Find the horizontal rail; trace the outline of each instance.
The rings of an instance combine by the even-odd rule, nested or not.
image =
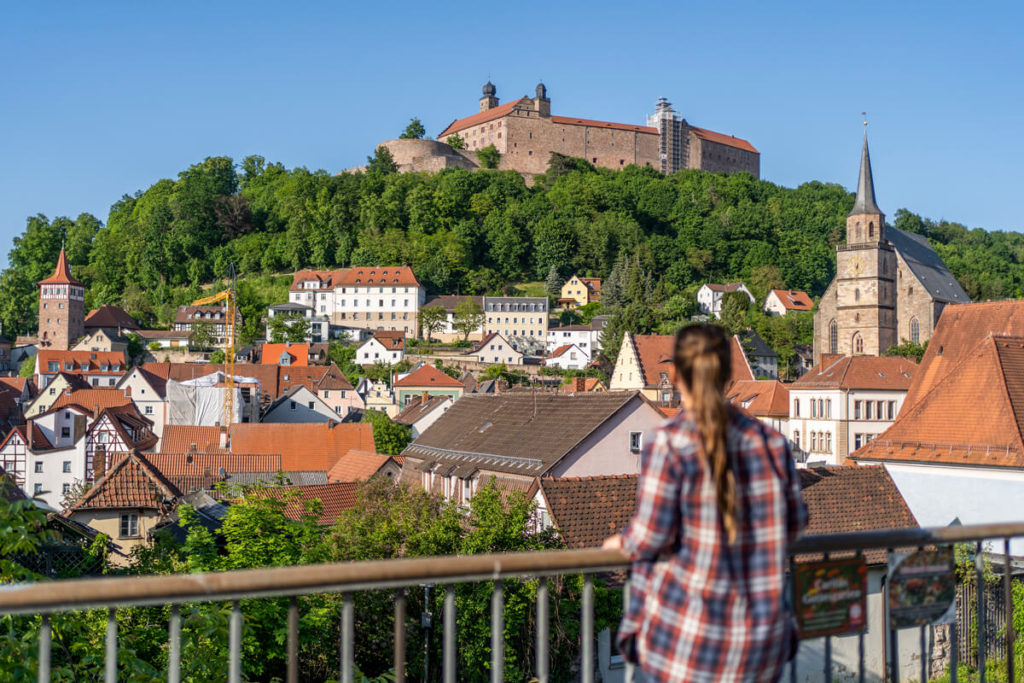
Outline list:
[[[0,614],[39,614],[100,607],[176,604],[187,602],[224,601],[330,592],[349,592],[403,587],[420,583],[462,583],[528,576],[544,576],[628,569],[628,560],[617,550],[584,549],[573,550],[397,559],[240,570],[211,573],[81,579],[0,586]],[[790,554],[852,551],[874,548],[897,548],[1024,536],[1024,522],[951,527],[876,531],[803,537],[790,546]]]

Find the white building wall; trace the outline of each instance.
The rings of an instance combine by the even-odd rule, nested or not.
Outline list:
[[[386,364],[398,364],[404,357],[404,352],[401,350],[393,350],[389,351],[377,338],[372,338],[357,349],[356,362],[360,364],[372,364],[380,362]]]
[[[848,452],[852,453],[858,448],[886,430],[892,425],[901,408],[906,395],[906,391],[887,391],[851,390],[847,397],[847,404],[845,410],[849,420],[848,427]],[[889,403],[894,403],[894,410],[892,418],[889,417]],[[879,401],[882,405],[883,416],[879,417],[877,413]],[[857,402],[860,402],[860,415],[857,414]],[[871,406],[870,419],[867,412],[869,402]]]
[[[652,436],[655,429],[666,420],[658,410],[638,396],[588,436],[551,471],[551,477],[584,477],[601,475],[638,474],[642,447]],[[631,449],[631,433],[640,433],[640,449]]]
[[[841,390],[835,389],[798,389],[790,387],[790,405],[787,435],[795,450],[807,455],[802,461],[798,456],[798,462],[824,462],[828,465],[840,464],[837,447],[844,407]],[[819,399],[825,408],[824,415],[820,415],[817,407]],[[812,400],[816,404],[812,413]]]
[[[546,349],[549,354],[562,345],[570,344],[574,344],[589,355],[593,354],[593,344],[595,333],[591,330],[575,330],[567,331],[557,328],[549,330],[546,342]]]
[[[587,353],[574,345],[559,356],[545,359],[544,363],[546,367],[557,367],[564,370],[569,369],[585,369],[589,363],[589,357]]]

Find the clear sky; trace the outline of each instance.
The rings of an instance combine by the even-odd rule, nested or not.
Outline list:
[[[296,2],[6,2],[0,34],[0,263],[30,214],[74,216],[88,210],[104,221],[112,202],[209,156],[258,154],[286,165],[339,170],[363,163],[377,141],[396,137],[413,115],[435,136],[453,119],[476,112],[482,84],[491,77],[502,101],[528,93],[543,78],[556,114],[641,124],[661,95],[693,124],[748,139],[761,151],[762,178],[791,187],[813,179],[855,186],[862,127],[860,111],[867,111],[878,202],[891,217],[898,207],[987,229],[1023,230],[1020,163],[1024,156],[1024,59],[1018,34],[1024,15],[1021,3],[861,2],[844,3],[523,1],[510,3]]]

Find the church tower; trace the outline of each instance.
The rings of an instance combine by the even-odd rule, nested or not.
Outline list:
[[[865,133],[855,204],[847,219],[846,243],[837,247],[837,306],[835,323],[829,331],[830,343],[841,355],[881,355],[891,346],[898,343],[896,328],[896,255],[893,246],[886,240],[884,215],[876,204],[867,137]]]
[[[489,110],[499,106],[499,100],[496,94],[496,87],[489,81],[482,87],[482,96],[480,99],[480,110],[481,112]]]
[[[74,342],[85,334],[84,325],[84,284],[72,277],[64,249],[62,247],[58,260],[54,275],[39,282],[40,292],[38,323],[39,344],[40,348],[59,350],[69,350]]]

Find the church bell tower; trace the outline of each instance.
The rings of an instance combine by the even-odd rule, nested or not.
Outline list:
[[[867,137],[865,132],[856,198],[853,208],[847,219],[846,243],[837,247],[837,328],[834,332],[839,353],[845,355],[881,355],[891,346],[898,342],[896,330],[896,255],[893,246],[886,240],[884,215],[876,204]]]

